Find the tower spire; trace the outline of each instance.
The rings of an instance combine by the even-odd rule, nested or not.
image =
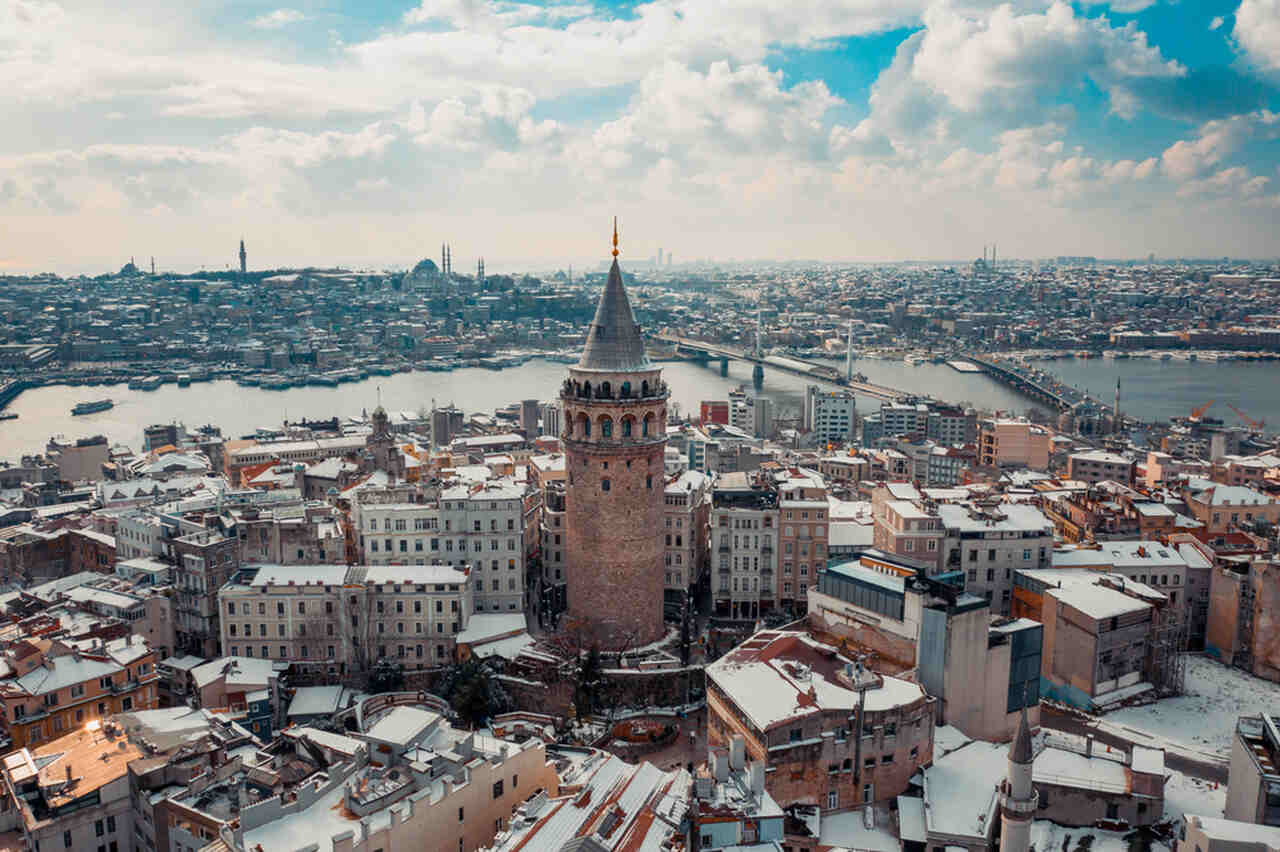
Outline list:
[[[618,244],[618,239],[617,218],[615,215],[613,219],[612,255],[615,259],[619,255]]]

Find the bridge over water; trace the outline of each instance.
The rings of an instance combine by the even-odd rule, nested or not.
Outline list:
[[[720,360],[722,373],[727,373],[728,360],[737,360],[754,364],[753,377],[758,381],[763,378],[763,372],[765,367],[800,376],[818,382],[846,388],[864,396],[890,401],[908,397],[927,398],[922,395],[903,390],[868,382],[849,380],[833,367],[793,357],[771,356],[760,355],[736,348],[663,332],[652,336],[655,341],[674,346],[677,353],[703,360]]]

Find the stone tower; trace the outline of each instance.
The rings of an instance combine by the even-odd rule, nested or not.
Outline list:
[[[1000,789],[1001,831],[1000,852],[1028,852],[1030,846],[1031,826],[1038,804],[1038,796],[1032,784],[1034,755],[1025,705],[1022,710],[1018,729],[1009,751],[1007,777]]]
[[[568,607],[566,629],[583,631],[585,641],[606,650],[623,650],[655,641],[663,636],[664,571],[661,532],[663,518],[665,427],[668,392],[659,370],[649,360],[622,281],[617,259],[617,234],[615,222],[613,263],[593,321],[588,329],[580,362],[571,368],[561,392],[566,469],[566,539],[565,560]]]
[[[372,457],[374,469],[386,471],[394,480],[403,480],[405,475],[404,457],[390,429],[389,416],[380,403],[371,416],[373,432],[366,440],[366,448]]]
[[[247,270],[247,256],[244,241],[245,240],[241,239],[239,249],[239,255],[240,273],[242,276],[246,274]]]

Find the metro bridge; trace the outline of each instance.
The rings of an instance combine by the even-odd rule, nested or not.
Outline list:
[[[833,367],[787,356],[766,355],[685,337],[665,332],[652,335],[654,341],[674,346],[677,353],[702,361],[720,360],[721,375],[727,375],[729,360],[737,360],[754,364],[753,380],[759,383],[763,378],[765,366],[819,382],[846,388],[864,396],[890,401],[906,398],[927,398],[922,395],[874,383],[853,380],[843,375]]]

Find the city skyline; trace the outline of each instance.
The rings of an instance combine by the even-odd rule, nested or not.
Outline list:
[[[246,238],[251,268],[308,266],[409,267],[446,238],[471,265],[481,254],[492,272],[599,261],[591,235],[616,212],[624,225],[624,256],[640,262],[662,248],[677,258],[826,259],[835,262],[970,258],[995,241],[1002,257],[1273,257],[1280,214],[1280,12],[1275,1],[981,5],[924,0],[907,4],[741,4],[729,18],[702,0],[657,0],[637,4],[403,3],[355,7],[189,4],[180,9],[142,5],[125,17],[104,4],[0,3],[0,78],[13,129],[0,148],[0,273],[108,271],[132,257],[157,257],[162,270],[234,267],[236,240]]]

